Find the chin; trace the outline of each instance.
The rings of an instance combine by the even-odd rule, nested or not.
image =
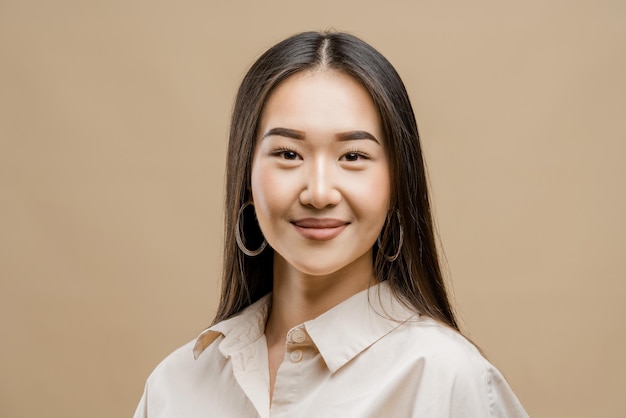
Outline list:
[[[304,275],[313,276],[326,276],[331,275],[341,270],[346,265],[328,265],[328,263],[323,263],[327,265],[324,265],[308,262],[306,264],[298,263],[290,263],[291,267],[299,272]]]
[[[284,261],[288,264],[289,268],[293,269],[301,274],[311,276],[328,276],[338,273],[340,274],[349,272],[352,269],[361,270],[364,265],[363,262],[367,262],[371,267],[371,261],[368,262],[357,256],[353,257],[346,257],[346,254],[339,258],[331,257],[342,250],[337,250],[330,254],[327,251],[322,254],[315,254],[310,252],[306,255],[301,257],[284,258]]]

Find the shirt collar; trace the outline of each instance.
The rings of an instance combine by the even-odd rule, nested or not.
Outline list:
[[[318,317],[303,324],[311,337],[329,369],[333,373],[370,346],[408,320],[418,315],[399,302],[386,281],[356,294]]]
[[[305,322],[304,327],[319,351],[332,374],[361,352],[411,318],[415,318],[418,315],[399,302],[386,282],[382,282],[352,296],[316,318]],[[242,311],[239,315],[223,321],[202,332],[196,341],[193,352],[196,358],[221,335],[225,337],[219,347],[222,354],[228,356],[260,338],[263,334],[269,308],[270,298],[268,294]]]
[[[271,294],[267,294],[254,303],[247,307],[234,317],[229,318],[214,325],[202,332],[196,340],[193,350],[194,357],[197,359],[207,347],[213,343],[220,335],[225,337],[219,348],[223,355],[227,356],[231,353],[251,343],[261,337],[264,333],[265,324],[267,319]]]

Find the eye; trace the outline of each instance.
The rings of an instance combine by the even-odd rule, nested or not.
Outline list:
[[[278,149],[272,152],[272,154],[282,159],[292,161],[300,159],[300,158],[299,154],[295,151],[290,149]]]
[[[349,154],[345,154],[343,158],[347,161],[357,161],[360,157],[360,155],[356,153],[347,153]]]
[[[283,151],[282,154],[283,158],[289,160],[295,160],[298,158],[298,154],[296,152],[292,151]]]
[[[360,151],[352,151],[343,155],[340,160],[345,161],[352,162],[356,162],[360,160],[370,159],[368,155]]]

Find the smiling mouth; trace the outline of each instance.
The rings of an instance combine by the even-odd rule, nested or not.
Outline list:
[[[332,239],[339,235],[349,224],[349,222],[337,219],[323,218],[307,218],[294,221],[291,222],[297,231],[306,238],[312,240],[323,241]]]

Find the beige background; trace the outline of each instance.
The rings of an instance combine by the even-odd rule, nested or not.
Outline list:
[[[407,84],[421,128],[440,233],[457,304],[466,331],[505,374],[532,417],[626,417],[623,400],[626,390],[625,285],[626,199],[624,192],[626,145],[626,2],[619,0],[501,2],[491,1],[278,2],[144,1],[54,1],[0,0],[0,417],[124,417],[132,414],[150,370],[168,353],[191,338],[210,322],[215,309],[219,275],[223,174],[228,118],[237,84],[255,57],[275,42],[297,31],[333,27],[357,33],[390,58]]]

